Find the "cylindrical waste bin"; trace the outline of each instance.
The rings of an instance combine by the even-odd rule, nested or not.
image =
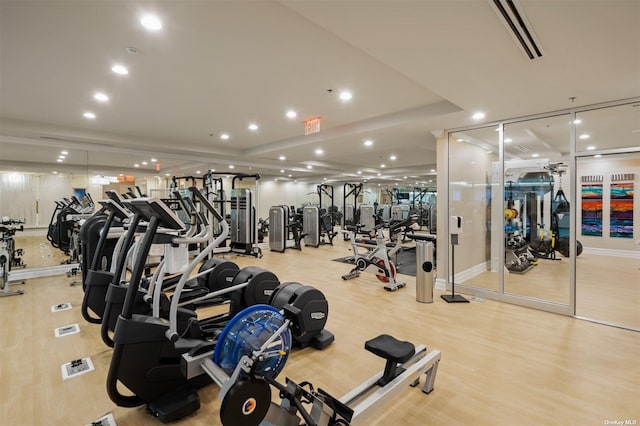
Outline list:
[[[416,241],[416,260],[417,264],[416,273],[416,301],[423,303],[433,303],[434,274],[434,261],[433,257],[434,247],[432,242],[420,241]]]

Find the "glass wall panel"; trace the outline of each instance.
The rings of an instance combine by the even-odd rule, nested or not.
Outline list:
[[[570,114],[506,124],[504,128],[504,196],[503,212],[505,231],[504,248],[505,260],[504,293],[568,305],[570,296],[571,264],[569,256],[570,210],[575,207],[571,198],[569,161],[571,124]]]
[[[637,200],[636,189],[640,183],[640,153],[627,153],[623,154],[582,157],[577,160],[578,194],[580,206],[577,211],[578,236],[584,247],[584,253],[576,259],[576,315],[582,317],[635,329],[640,331],[640,231],[640,207]],[[616,127],[616,121],[612,119],[609,126]]]
[[[580,112],[576,116],[576,152],[599,151],[623,148],[640,147],[640,104],[634,103]]]
[[[449,215],[463,217],[463,233],[459,235],[459,245],[455,247],[455,284],[494,291],[498,291],[501,271],[500,258],[500,234],[502,202],[496,189],[502,176],[496,172],[499,162],[498,150],[499,134],[494,126],[449,134]]]

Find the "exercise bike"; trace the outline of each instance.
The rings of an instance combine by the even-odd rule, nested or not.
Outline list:
[[[21,258],[24,250],[15,248],[15,241],[13,237],[17,231],[23,231],[23,222],[13,219],[7,217],[3,217],[0,226],[0,297],[4,297],[17,295],[21,295],[25,292],[22,290],[10,290],[9,286],[16,284],[25,284],[25,280],[11,281],[10,277],[11,269],[15,267],[26,267]],[[20,224],[19,228],[16,224]]]
[[[435,378],[441,354],[438,350],[427,351],[426,345],[416,347],[409,342],[400,341],[389,335],[381,335],[365,343],[365,349],[387,360],[384,372],[376,374],[338,400],[320,388],[316,390],[308,381],[298,384],[287,378],[285,386],[274,380],[284,367],[291,344],[290,326],[298,314],[293,306],[286,304],[280,311],[268,305],[255,305],[240,313],[237,320],[227,326],[220,335],[213,358],[205,360],[202,367],[213,380],[221,386],[221,400],[220,417],[223,425],[264,425],[291,426],[303,424],[310,426],[351,425],[364,424],[383,404],[403,391],[407,385],[414,387],[419,384],[421,375],[425,373],[425,382],[422,391],[428,395],[434,388]],[[271,386],[277,390],[282,401],[278,405],[271,400]],[[310,411],[305,405],[311,405]]]
[[[351,241],[352,249],[354,254],[353,259],[355,266],[349,273],[342,276],[342,280],[348,280],[359,276],[361,272],[369,270],[375,274],[379,281],[385,283],[384,289],[388,291],[394,291],[405,286],[405,282],[396,280],[396,266],[389,260],[401,249],[402,239],[402,231],[411,227],[415,220],[415,216],[411,216],[405,220],[397,223],[390,227],[390,234],[394,242],[388,248],[383,231],[383,224],[379,224],[374,227],[375,236],[375,240],[361,239],[357,241],[356,236],[364,225],[347,226],[347,230],[342,231],[346,238]],[[358,250],[363,248],[368,250],[365,254]]]

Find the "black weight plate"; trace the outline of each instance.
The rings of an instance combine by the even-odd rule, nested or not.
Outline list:
[[[265,381],[247,378],[242,378],[233,384],[223,399],[220,410],[220,418],[224,426],[248,426],[259,425],[268,412],[271,400],[271,390],[269,385]]]

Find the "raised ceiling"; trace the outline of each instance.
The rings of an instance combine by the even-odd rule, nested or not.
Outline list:
[[[65,164],[83,166],[96,173],[193,174],[197,170],[259,173],[266,176],[292,175],[291,179],[317,180],[371,177],[389,182],[408,174],[427,177],[435,166],[435,136],[443,129],[470,125],[474,111],[486,112],[485,122],[619,99],[640,96],[640,1],[518,1],[543,49],[544,57],[531,61],[523,55],[487,1],[312,1],[210,2],[62,1],[36,2],[3,0],[0,4],[0,168],[43,169],[54,167],[56,155],[62,148],[72,152]],[[151,33],[139,25],[140,16],[151,11],[162,19],[163,30]],[[305,136],[302,119],[322,116],[321,132]],[[110,70],[116,62],[128,66],[129,74],[121,77]],[[110,101],[101,105],[92,98],[95,91],[107,92]],[[354,96],[349,102],[340,102],[339,93],[348,89]],[[298,111],[295,120],[284,116],[289,108]],[[92,121],[82,117],[87,110],[97,114]],[[247,130],[250,122],[259,125],[258,131]],[[366,139],[374,141],[371,147],[362,146]],[[133,168],[145,160],[149,165]],[[221,141],[222,132],[231,136]],[[313,153],[321,147],[323,155]]]

